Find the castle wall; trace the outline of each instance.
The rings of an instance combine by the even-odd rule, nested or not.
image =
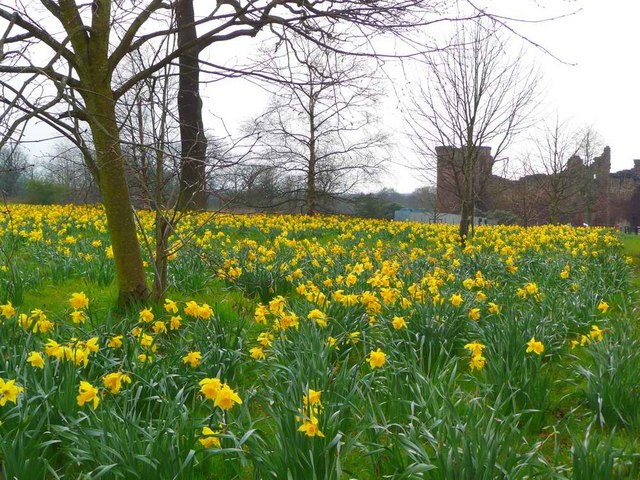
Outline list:
[[[482,211],[505,210],[513,212],[524,225],[547,224],[554,215],[562,223],[601,225],[640,225],[640,160],[634,160],[634,169],[611,173],[611,150],[606,146],[601,155],[594,158],[590,165],[585,165],[579,156],[568,160],[566,170],[556,175],[539,174],[526,176],[514,181],[490,173],[494,162],[489,147],[482,147],[481,154],[477,163],[475,173],[476,208]],[[437,183],[437,207],[440,212],[459,213],[461,204],[461,192],[464,185],[462,173],[462,150],[449,147],[437,147],[438,162]],[[551,212],[551,198],[554,193],[550,185],[560,186],[562,197],[560,202],[556,201],[555,212]]]
[[[463,169],[465,150],[453,147],[441,146],[436,148],[437,160],[437,184],[436,207],[438,211],[450,213],[460,213],[461,207],[461,201],[465,187],[465,179]],[[491,154],[491,147],[477,147],[477,155],[474,167],[474,191],[477,197],[477,208],[486,211],[485,204],[487,200],[488,180],[491,176],[494,160]]]

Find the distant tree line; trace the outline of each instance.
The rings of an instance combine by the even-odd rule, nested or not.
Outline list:
[[[45,162],[38,162],[26,154],[23,149],[12,147],[6,147],[0,150],[0,193],[5,201],[39,204],[81,203],[93,203],[99,200],[98,191],[81,160],[68,151],[60,150]]]
[[[0,151],[0,193],[7,201],[36,204],[100,203],[100,193],[78,152],[71,149],[58,148],[45,162],[30,158],[23,149],[6,147]],[[210,194],[209,207],[216,210],[235,212],[278,213],[305,213],[308,204],[305,192],[298,188],[299,184],[295,178],[277,174],[278,169],[237,164],[223,175],[209,175],[207,181]],[[319,178],[314,202],[316,213],[354,215],[370,218],[392,219],[396,210],[403,208],[421,209],[431,212],[435,206],[435,187],[421,187],[409,193],[401,193],[387,187],[377,191],[356,193],[349,191],[339,194],[327,192],[325,183]],[[153,199],[143,192],[149,185],[141,181],[141,177],[146,178],[148,166],[133,151],[127,158],[128,179],[134,202],[138,208],[149,208]],[[178,191],[177,179],[173,179],[173,191]],[[214,152],[221,147],[214,144],[208,151]],[[169,168],[166,173],[169,177],[172,173]]]

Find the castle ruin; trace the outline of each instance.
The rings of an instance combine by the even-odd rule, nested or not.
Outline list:
[[[550,223],[562,223],[628,227],[640,226],[640,160],[634,160],[634,168],[611,173],[611,150],[606,146],[601,155],[588,162],[574,155],[555,173],[526,175],[514,181],[492,173],[495,162],[490,147],[478,147],[476,159],[473,165],[473,188],[476,211],[486,214],[494,211],[511,212],[520,224],[531,225]],[[437,186],[436,207],[439,213],[460,213],[462,192],[464,188],[464,174],[462,166],[465,150],[456,147],[436,147],[437,161]]]

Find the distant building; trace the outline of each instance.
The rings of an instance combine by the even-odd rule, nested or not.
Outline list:
[[[421,209],[402,208],[394,212],[394,220],[405,221],[413,221],[423,223],[440,223],[458,225],[461,219],[461,215],[459,214],[431,212]],[[489,224],[487,218],[480,216],[474,218],[474,222],[476,226]]]
[[[521,224],[530,225],[549,223],[554,216],[559,223],[584,224],[608,226],[640,226],[640,160],[634,160],[634,168],[611,173],[611,149],[605,146],[603,153],[587,165],[578,155],[569,159],[564,170],[554,175],[534,174],[512,180],[493,174],[491,170],[494,162],[490,147],[480,147],[479,157],[475,167],[474,190],[476,197],[476,209],[484,213],[501,210],[511,212],[518,217]],[[462,178],[460,166],[463,150],[450,147],[437,147],[437,186],[436,211],[441,212],[459,213],[461,204],[459,194]]]

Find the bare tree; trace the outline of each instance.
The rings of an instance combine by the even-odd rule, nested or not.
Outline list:
[[[572,128],[568,120],[561,121],[556,115],[555,120],[540,127],[539,132],[533,140],[533,148],[527,159],[536,196],[535,202],[539,209],[548,210],[546,217],[550,223],[569,222],[576,216],[587,219],[592,215],[595,201],[597,200],[598,190],[594,161],[596,149],[600,147],[599,135],[591,128]]]
[[[584,168],[582,178],[580,178],[581,184],[581,193],[584,203],[584,219],[587,224],[592,225],[594,220],[593,216],[598,198],[598,183],[595,177],[596,173],[593,168]],[[585,167],[593,167],[596,157],[603,150],[604,142],[601,135],[597,132],[593,126],[584,126],[579,133],[581,141],[581,147],[579,153]]]
[[[436,54],[425,57],[423,74],[425,79],[411,96],[406,112],[411,139],[421,158],[420,168],[429,174],[438,173],[438,203],[442,202],[440,195],[445,191],[460,209],[461,219],[459,227],[460,238],[463,243],[470,232],[477,203],[482,198],[495,165],[516,135],[529,125],[537,104],[538,74],[523,62],[521,54],[511,58],[505,51],[505,40],[498,31],[498,25],[490,20],[485,19],[460,25],[451,41],[451,47]],[[494,149],[491,156],[487,150],[489,146]]]
[[[21,150],[12,146],[7,146],[0,150],[0,195],[4,198],[11,198],[15,197],[18,191],[21,180],[30,166],[26,154]]]
[[[47,155],[45,161],[41,164],[47,179],[58,185],[63,186],[66,194],[66,201],[82,203],[85,202],[94,202],[99,200],[98,193],[94,181],[86,167],[79,151],[73,146],[58,144],[51,154]]]
[[[295,37],[279,45],[281,52],[274,54],[270,52],[266,55],[264,72],[277,84],[265,87],[272,93],[268,110],[255,121],[255,128],[259,134],[257,157],[267,160],[268,168],[279,171],[281,195],[292,202],[299,202],[303,211],[307,214],[330,209],[331,202],[350,191],[359,183],[373,179],[383,163],[388,137],[379,132],[374,108],[382,93],[375,70],[366,59],[338,54],[331,50],[323,49],[302,37]]]

